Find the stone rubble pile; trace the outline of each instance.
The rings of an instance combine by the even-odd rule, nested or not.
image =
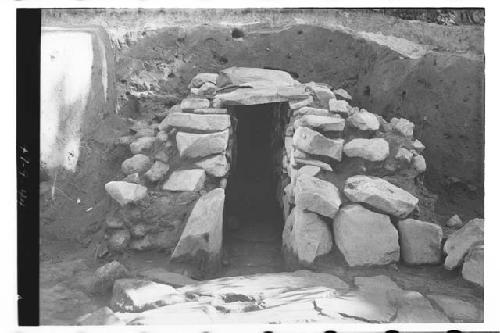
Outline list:
[[[472,220],[449,237],[442,249],[443,233],[440,226],[423,218],[416,184],[420,182],[427,165],[423,156],[424,145],[413,137],[414,123],[402,118],[392,118],[389,123],[379,116],[351,105],[351,96],[343,89],[332,90],[328,85],[312,82],[303,85],[284,71],[231,67],[218,73],[199,73],[190,82],[191,95],[151,122],[137,121],[131,128],[131,135],[120,138],[119,143],[129,145],[131,156],[123,161],[121,177],[107,183],[104,188],[116,202],[116,208],[106,219],[108,246],[111,251],[161,249],[172,251],[171,259],[195,263],[202,271],[214,273],[220,265],[225,187],[235,151],[234,132],[237,124],[230,114],[231,106],[288,102],[289,108],[282,156],[275,156],[283,168],[276,194],[286,222],[283,232],[283,252],[288,265],[311,266],[317,257],[338,249],[350,266],[387,265],[401,260],[408,264],[440,264],[444,255],[446,269],[462,268],[464,278],[482,286],[483,220]],[[269,144],[274,146],[280,143],[281,137]]]

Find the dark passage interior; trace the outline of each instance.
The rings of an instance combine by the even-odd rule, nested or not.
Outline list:
[[[249,272],[273,272],[282,270],[281,252],[281,235],[284,222],[277,194],[278,188],[280,183],[285,124],[288,120],[288,103],[272,103],[252,106],[236,106],[229,109],[236,122],[235,141],[232,148],[231,171],[226,192],[224,231],[225,275],[240,274],[245,274]]]

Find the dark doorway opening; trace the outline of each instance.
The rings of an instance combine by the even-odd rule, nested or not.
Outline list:
[[[231,170],[226,191],[224,231],[225,275],[237,275],[255,273],[283,271],[283,266],[281,251],[281,238],[284,222],[278,196],[280,184],[282,177],[282,155],[284,144],[285,127],[288,122],[288,103],[271,103],[259,105],[230,107],[229,111],[235,121],[235,131],[231,162]]]

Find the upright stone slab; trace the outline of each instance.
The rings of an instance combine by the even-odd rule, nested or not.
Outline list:
[[[316,214],[304,211],[296,207],[291,212],[286,222],[283,232],[283,244],[285,251],[285,256],[293,256],[292,260],[305,265],[311,265],[317,257],[329,253],[332,247],[332,237],[329,229],[326,223],[319,218]]]
[[[375,208],[394,216],[402,218],[405,217],[414,210],[418,202],[418,199],[406,191],[396,186],[381,178],[359,175],[351,177],[346,180],[344,191],[345,195],[353,202],[360,202],[365,203]]]
[[[435,264],[441,262],[441,252],[442,230],[440,226],[436,224],[412,219],[407,219],[398,222],[398,226],[401,248],[401,255],[404,261],[409,264]]]
[[[400,254],[398,240],[398,233],[395,227],[392,225],[389,217],[385,215],[373,212],[359,205],[349,205],[340,209],[333,222],[333,231],[335,243],[344,256],[349,266],[386,265],[399,260]]]
[[[381,138],[366,139],[362,138],[357,138],[350,141],[345,144],[343,150],[345,154],[349,157],[359,157],[370,161],[377,162],[385,160],[389,155],[389,144],[385,139]]]
[[[298,127],[295,132],[293,138],[293,142],[296,147],[307,153],[315,155],[320,155],[327,156],[338,161],[341,161],[342,151],[344,140],[342,139],[331,139],[327,138],[318,132],[306,127]]]
[[[462,264],[464,258],[468,251],[474,246],[479,244],[483,244],[484,240],[484,219],[473,219],[467,223],[461,228],[450,235],[445,244],[443,250],[447,255],[445,260],[444,267],[449,270],[453,269],[461,264]]]
[[[197,134],[181,132],[177,132],[176,139],[177,143],[177,147],[181,157],[195,158],[207,156],[224,152],[227,147],[229,136],[229,130],[225,130],[220,132],[205,134]]]
[[[220,266],[222,243],[223,211],[225,194],[223,188],[217,188],[204,195],[198,200],[193,209],[179,241],[172,255],[172,260],[192,262],[196,264],[201,272],[210,275],[214,274],[218,270]]]
[[[333,218],[337,212],[342,202],[341,201],[338,190],[335,185],[320,179],[300,172],[296,180],[295,193],[295,203],[298,208],[319,214],[323,216]]]
[[[212,132],[225,130],[230,127],[230,117],[226,114],[206,114],[184,113],[171,113],[164,119],[160,125],[160,130],[170,127],[177,127],[185,130],[208,131]]]

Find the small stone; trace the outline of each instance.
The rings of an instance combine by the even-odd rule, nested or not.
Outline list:
[[[153,128],[140,128],[142,129],[138,129],[134,136],[137,138],[146,137],[155,137],[155,129]]]
[[[202,98],[187,98],[183,99],[179,107],[183,110],[190,110],[208,108],[210,107],[210,103],[208,99]]]
[[[319,214],[323,216],[333,218],[337,212],[341,203],[340,195],[336,186],[328,182],[318,178],[299,173],[296,181],[294,193],[295,195],[295,203],[298,208]]]
[[[395,157],[398,160],[403,161],[407,163],[409,163],[411,162],[413,157],[413,153],[407,149],[403,147],[400,147]]]
[[[297,116],[313,115],[318,116],[326,116],[330,115],[329,111],[326,109],[322,109],[311,107],[307,107],[307,106],[299,109],[294,112],[294,115]]]
[[[117,230],[112,234],[108,240],[108,246],[110,250],[120,252],[125,250],[126,249],[131,237],[129,231],[127,230]]]
[[[130,229],[131,235],[136,238],[140,238],[145,236],[147,231],[146,228],[147,227],[143,224],[141,223],[139,224],[133,225]]]
[[[225,189],[227,186],[227,180],[228,179],[224,178],[220,180],[219,185],[220,188]]]
[[[329,108],[330,112],[334,113],[338,113],[346,115],[348,115],[350,111],[350,106],[347,101],[341,100],[337,100],[334,98],[329,100]]]
[[[296,101],[289,101],[289,105],[291,110],[296,110],[305,106],[311,105],[314,101],[312,96],[309,95],[307,98]]]
[[[131,135],[127,136],[124,136],[119,138],[118,140],[118,144],[123,145],[130,145],[135,139],[135,137]]]
[[[351,177],[346,180],[344,191],[345,195],[353,202],[362,202],[382,211],[397,217],[404,218],[415,209],[419,200],[408,192],[396,186],[381,178],[359,175]]]
[[[451,296],[435,294],[427,295],[427,297],[433,301],[438,304],[439,308],[449,317],[455,321],[462,322],[475,322],[480,320],[481,314],[479,310],[472,304]]]
[[[417,152],[421,153],[425,148],[425,146],[418,140],[416,140],[412,142],[412,148],[416,150]]]
[[[344,145],[343,150],[345,154],[349,157],[359,157],[371,161],[375,162],[384,160],[388,157],[390,152],[388,143],[385,139],[381,138],[367,139],[362,138],[358,138],[350,141]]]
[[[124,224],[122,220],[118,217],[116,213],[111,213],[113,214],[108,214],[105,219],[105,222],[106,228],[113,229],[120,229],[124,227]]]
[[[140,239],[135,239],[130,242],[129,247],[130,249],[138,251],[142,251],[151,249],[153,247],[150,241],[148,236],[147,236]]]
[[[220,153],[226,151],[229,137],[229,130],[224,130],[226,131],[206,134],[198,134],[179,132],[176,134],[177,147],[181,157],[185,157],[194,158],[207,156]]]
[[[123,181],[112,181],[105,184],[105,189],[108,194],[122,206],[126,205],[126,204],[139,201],[146,197],[147,193],[147,188],[139,184],[134,184]]]
[[[146,152],[152,148],[154,143],[155,143],[156,139],[155,137],[140,137],[132,143],[130,145],[130,149],[133,155],[134,154],[138,154]]]
[[[105,293],[111,291],[115,280],[125,278],[130,275],[129,271],[118,261],[115,260],[100,267],[96,270],[91,283],[91,289],[92,293]]]
[[[151,281],[131,279],[120,279],[115,281],[113,288],[113,296],[110,302],[112,308],[118,311],[133,312],[139,312],[165,305],[179,303],[185,301],[184,297],[174,288],[165,284],[159,284]]]
[[[306,127],[300,127],[296,129],[293,138],[293,142],[295,146],[305,152],[315,155],[322,155],[327,156],[336,160],[340,162],[342,155],[342,150],[344,143],[344,139],[330,139],[317,132]]]
[[[338,100],[352,100],[352,98],[347,91],[341,88],[333,91],[333,92]]]
[[[210,82],[205,82],[199,89],[198,87],[197,95],[206,96],[213,96],[216,92],[217,88],[215,84]]]
[[[148,156],[141,154],[137,154],[130,158],[125,160],[122,164],[121,167],[122,171],[127,175],[138,172],[140,174],[148,170],[151,166],[151,162]]]
[[[470,249],[464,261],[462,271],[462,276],[464,279],[474,283],[475,284],[484,287],[484,245],[477,245]]]
[[[484,220],[477,218],[468,222],[461,228],[450,235],[444,245],[443,251],[448,255],[446,256],[444,267],[449,270],[453,269],[461,264],[465,256],[471,248],[477,245],[483,244],[484,240]]]
[[[327,85],[319,83],[311,82],[305,84],[307,90],[312,91],[319,101],[321,105],[328,105],[330,99],[335,98],[334,94]]]
[[[294,127],[297,128],[302,126],[312,128],[318,129],[322,131],[343,131],[345,126],[345,120],[339,117],[324,116],[312,115],[306,115],[294,121]]]
[[[393,129],[404,136],[411,139],[413,135],[414,124],[406,119],[402,118],[392,118],[390,122],[390,125],[391,123]]]
[[[125,177],[122,181],[123,181],[136,184],[140,184],[140,180],[139,173],[135,172],[137,173],[133,173]]]
[[[149,170],[145,173],[145,177],[151,181],[152,182],[156,182],[162,179],[166,175],[169,170],[169,165],[159,161],[155,161],[153,165],[150,170]]]
[[[425,158],[421,155],[417,155],[413,157],[413,161],[412,164],[418,173],[421,173],[425,171],[426,169],[426,163]]]
[[[295,158],[294,162],[294,166],[305,165],[316,166],[320,168],[322,170],[329,171],[333,171],[332,167],[328,164],[317,160],[309,159]]]
[[[169,158],[167,153],[166,152],[162,150],[155,155],[154,159],[158,161],[162,162],[166,164],[169,162]]]
[[[203,84],[208,82],[214,84],[216,84],[217,79],[218,75],[217,73],[199,73],[190,81],[189,88],[198,88],[202,86]]]
[[[339,212],[335,217],[333,224],[333,232],[335,243],[343,255],[349,266],[382,265],[386,265],[399,260],[400,255],[398,239],[398,232],[391,223],[389,216],[373,212],[359,205],[351,205],[341,208]]]
[[[366,112],[358,112],[353,114],[348,117],[348,123],[352,126],[364,131],[365,130],[377,131],[379,129],[380,125],[379,121],[376,115],[372,113]]]
[[[454,215],[447,221],[446,226],[459,229],[459,228],[463,227],[464,223],[458,215]]]
[[[404,261],[409,264],[435,264],[441,262],[441,245],[443,233],[440,226],[432,223],[411,219],[407,219],[398,222],[398,226],[401,246],[401,256]]]
[[[177,170],[173,172],[163,186],[163,190],[174,191],[198,191],[202,189],[204,185],[205,181],[205,171],[201,169],[195,169],[191,170]]]
[[[168,133],[167,133],[163,131],[159,131],[156,137],[157,140],[161,142],[165,142],[168,141]]]
[[[207,174],[208,174],[214,177],[220,178],[225,176],[229,170],[229,165],[226,157],[223,153],[215,156],[207,158],[195,163],[196,166],[201,168],[205,170]]]

